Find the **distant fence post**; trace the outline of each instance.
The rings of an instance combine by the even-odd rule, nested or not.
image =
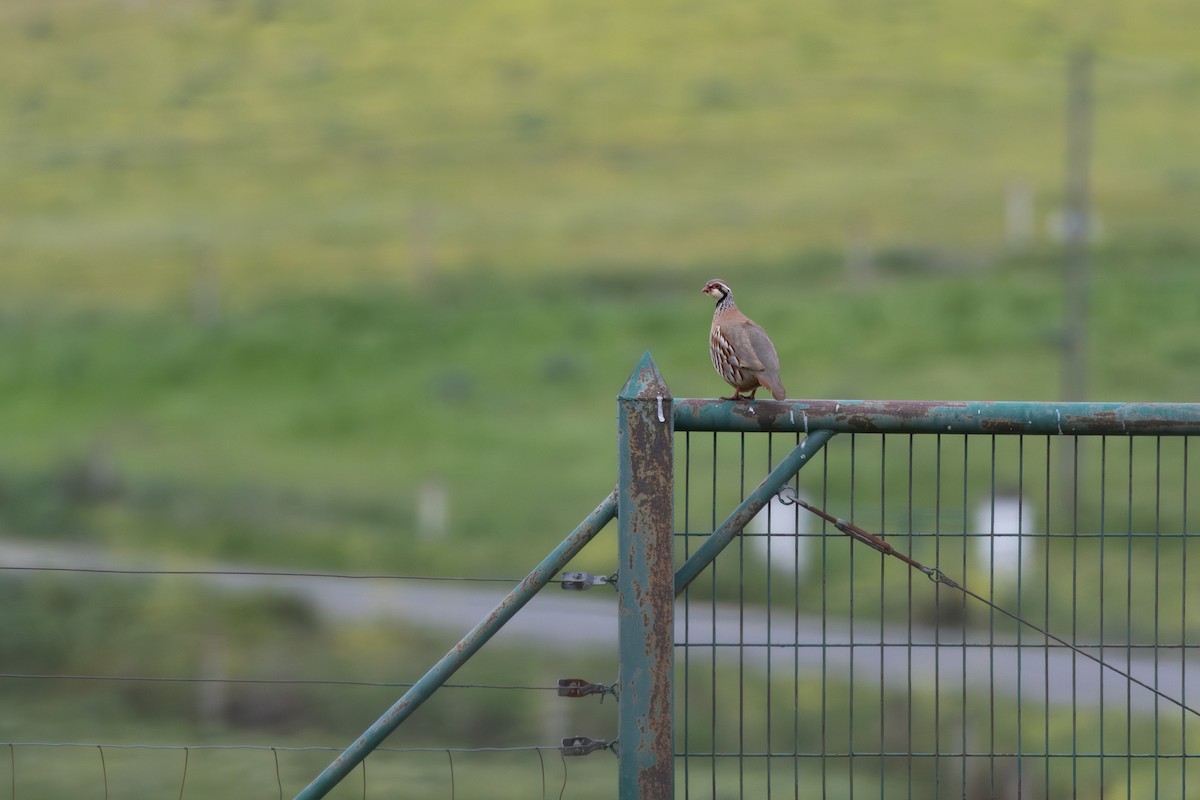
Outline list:
[[[673,410],[670,392],[647,351],[618,397],[618,613],[619,621],[618,718],[619,796],[621,800],[668,800],[674,796],[673,699],[673,621],[674,579],[672,550],[673,534]]]

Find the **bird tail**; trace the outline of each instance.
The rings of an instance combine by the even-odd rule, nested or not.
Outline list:
[[[774,376],[764,375],[760,375],[760,382],[768,389],[775,400],[780,401],[786,399],[786,391],[780,379]]]

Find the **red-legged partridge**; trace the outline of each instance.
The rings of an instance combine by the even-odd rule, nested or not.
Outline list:
[[[715,299],[716,303],[710,333],[710,352],[713,365],[722,378],[734,388],[734,394],[724,400],[752,399],[760,386],[769,390],[776,400],[782,400],[787,396],[779,374],[779,362],[776,350],[763,328],[751,320],[737,308],[729,284],[716,278],[707,283],[702,292]]]

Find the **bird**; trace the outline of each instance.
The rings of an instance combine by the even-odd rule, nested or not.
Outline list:
[[[701,290],[716,301],[710,332],[710,353],[713,365],[720,376],[735,389],[734,394],[724,400],[752,400],[759,387],[766,388],[776,400],[785,400],[786,392],[779,374],[780,367],[776,349],[764,329],[741,312],[736,306],[730,286],[724,280],[712,279]]]

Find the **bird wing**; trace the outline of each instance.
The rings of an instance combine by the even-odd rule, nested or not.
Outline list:
[[[722,327],[722,333],[728,338],[742,368],[757,372],[773,369],[778,372],[778,358],[774,348],[762,327],[747,318],[738,324]]]
[[[741,358],[743,368],[754,372],[762,385],[768,389],[777,401],[785,398],[786,392],[779,376],[780,367],[776,349],[763,328],[752,320],[746,319],[744,323],[737,326],[733,335],[735,348]]]

